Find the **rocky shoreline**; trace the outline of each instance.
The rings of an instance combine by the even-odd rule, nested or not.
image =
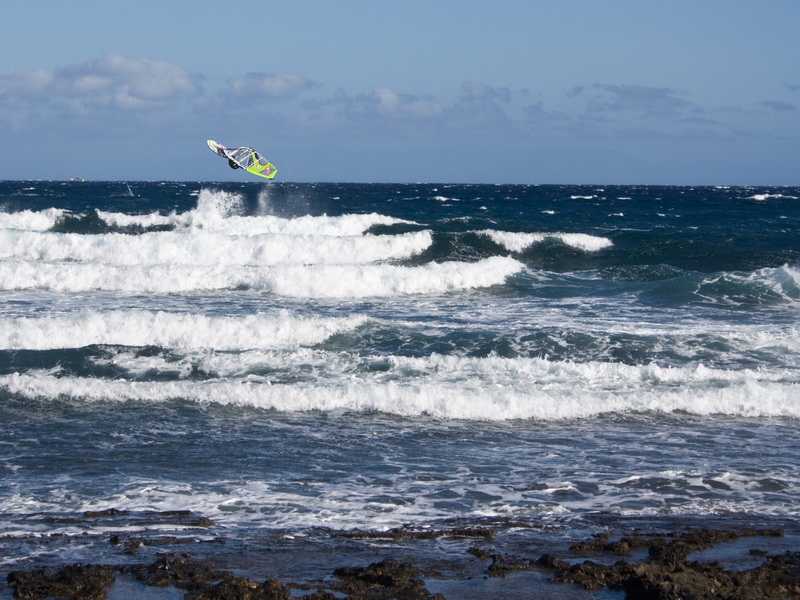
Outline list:
[[[404,527],[383,531],[366,530],[330,531],[321,547],[304,541],[292,550],[275,540],[295,541],[292,535],[268,538],[257,544],[219,535],[164,534],[163,527],[169,525],[194,530],[214,530],[211,520],[184,510],[155,513],[131,513],[113,510],[87,513],[66,519],[97,523],[151,525],[145,532],[118,532],[105,536],[108,561],[37,566],[6,571],[6,593],[17,599],[57,598],[93,600],[142,597],[151,598],[286,600],[291,598],[364,600],[470,598],[595,598],[600,590],[604,598],[674,600],[682,599],[773,600],[800,598],[800,530],[790,523],[790,535],[782,528],[746,527],[731,519],[717,519],[710,528],[688,519],[646,529],[633,522],[606,523],[593,535],[554,543],[547,524],[525,521],[462,523],[440,528]],[[315,567],[303,574],[292,568],[306,560]],[[59,541],[59,533],[40,538],[42,544]],[[48,517],[48,521],[64,522],[66,517]],[[7,551],[10,537],[0,538]]]

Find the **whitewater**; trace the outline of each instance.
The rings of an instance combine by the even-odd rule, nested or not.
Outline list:
[[[60,556],[91,560],[108,551],[109,523],[74,524],[84,511],[196,511],[218,524],[207,536],[272,534],[315,542],[343,529],[435,526],[449,520],[544,519],[556,534],[581,529],[599,514],[630,518],[739,514],[776,519],[797,518],[800,403],[800,190],[723,187],[290,184],[130,183],[133,198],[120,183],[0,182],[0,545],[9,556],[48,555],[31,540],[48,539]],[[134,518],[124,531],[148,530]],[[35,184],[37,196],[21,195]]]

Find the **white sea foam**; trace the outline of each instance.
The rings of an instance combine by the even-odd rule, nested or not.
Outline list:
[[[83,292],[95,290],[120,291],[135,293],[175,293],[245,288],[265,290],[281,295],[305,297],[362,297],[438,293],[492,286],[503,283],[508,277],[525,269],[522,263],[507,257],[491,257],[474,263],[458,262],[430,263],[417,267],[386,265],[291,265],[268,267],[232,265],[199,266],[143,265],[127,266],[69,262],[57,263],[30,261],[0,261],[0,290],[20,290],[45,289],[63,292]]]
[[[424,359],[392,357],[390,371],[316,384],[273,385],[246,379],[200,381],[140,382],[73,377],[60,377],[47,373],[33,372],[0,376],[0,388],[25,397],[53,399],[66,396],[84,401],[123,400],[158,402],[174,399],[291,411],[376,411],[407,416],[484,420],[530,419],[555,420],[591,417],[608,413],[680,411],[698,415],[719,414],[746,417],[800,417],[800,384],[790,378],[792,373],[743,370],[728,371],[702,368],[666,368],[593,362],[589,363],[553,362],[542,359],[467,358],[435,355]]]
[[[65,260],[123,265],[169,264],[174,265],[206,265],[249,264],[253,265],[292,264],[358,263],[409,257],[426,249],[433,242],[430,230],[394,235],[357,235],[353,236],[287,235],[264,234],[255,236],[235,236],[213,233],[152,232],[139,235],[113,234],[91,235],[6,231],[0,231],[0,257],[25,260],[58,261]]]
[[[173,226],[177,228],[198,229],[235,235],[259,235],[269,233],[273,234],[351,236],[361,234],[374,225],[413,224],[413,222],[375,213],[363,214],[350,214],[339,216],[312,216],[308,215],[292,218],[285,218],[267,215],[241,216],[244,200],[239,194],[203,188],[199,193],[196,208],[183,213],[131,215],[123,213],[97,211],[98,217],[109,225],[122,227],[137,226],[145,227],[164,226]]]
[[[588,252],[596,252],[612,246],[613,242],[609,238],[580,233],[573,233],[547,232],[543,233],[507,232],[488,229],[473,232],[490,238],[496,243],[503,246],[509,251],[518,253],[533,245],[549,239],[558,240],[568,246]]]
[[[270,315],[259,314],[236,317],[134,310],[136,311],[86,311],[76,316],[8,319],[0,319],[0,349],[47,349],[80,347],[93,344],[136,346],[151,345],[184,349],[199,349],[234,350],[264,348],[281,348],[317,344],[337,333],[353,330],[366,322],[366,318],[358,316],[339,318],[305,317],[293,316],[284,311]]]
[[[296,347],[291,349],[258,349],[235,352],[204,348],[191,350],[178,357],[141,356],[133,352],[121,351],[99,360],[128,370],[137,375],[150,371],[199,371],[218,377],[243,377],[253,372],[265,369],[273,373],[302,371],[305,379],[333,386],[346,380],[353,382],[359,372],[366,383],[366,373],[374,383],[405,382],[410,384],[445,381],[453,383],[463,383],[468,387],[482,386],[497,387],[518,391],[543,386],[553,390],[566,386],[583,386],[588,390],[596,386],[626,394],[637,386],[670,387],[677,385],[695,386],[741,384],[751,381],[766,382],[797,381],[798,373],[795,367],[767,370],[747,370],[739,371],[705,367],[702,363],[691,367],[663,367],[655,365],[628,365],[597,360],[585,363],[528,358],[509,359],[497,357],[477,358],[434,354],[423,358],[371,356],[306,347]]]
[[[595,195],[571,195],[570,198],[573,199],[583,199],[588,200],[597,198],[597,196]]]
[[[757,270],[750,274],[743,277],[737,277],[740,280],[757,283],[765,286],[788,301],[793,301],[800,300],[800,269],[784,264],[783,266],[775,268],[770,267]]]
[[[308,347],[290,349],[228,351],[218,348],[193,349],[178,356],[173,353],[166,355],[141,354],[133,351],[119,350],[104,356],[92,357],[91,362],[100,365],[111,365],[123,369],[133,376],[143,376],[149,373],[176,374],[181,379],[198,372],[219,378],[247,377],[258,371],[267,369],[272,373],[289,373],[294,380],[316,380],[330,382],[343,377],[349,377],[360,367],[376,361],[385,366],[384,358],[371,359],[345,352],[334,352]]]
[[[770,267],[759,269],[750,273],[725,272],[704,277],[701,281],[696,293],[700,296],[712,301],[735,305],[740,303],[742,295],[746,296],[759,290],[771,292],[788,302],[792,303],[800,300],[800,270],[786,264],[776,268]],[[741,285],[737,291],[708,292],[709,287],[713,290],[715,286],[723,285],[727,282]]]
[[[779,193],[774,194],[768,193],[764,193],[762,194],[755,194],[748,197],[750,199],[758,201],[765,201],[771,198],[779,198],[794,199],[798,199],[798,196],[786,195]]]
[[[14,212],[0,212],[0,229],[30,231],[45,231],[53,227],[68,211],[56,208],[49,208],[41,211],[36,211],[26,210]]]

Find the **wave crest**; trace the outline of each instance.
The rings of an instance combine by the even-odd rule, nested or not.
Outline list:
[[[265,267],[230,265],[199,266],[143,265],[128,266],[72,263],[43,263],[32,261],[0,261],[0,290],[21,290],[44,289],[61,292],[116,291],[135,293],[181,293],[199,291],[242,289],[258,289],[288,296],[319,298],[356,297],[382,297],[403,294],[428,294],[487,287],[503,283],[507,278],[523,270],[524,264],[509,257],[492,257],[473,263],[459,262],[428,263],[419,267],[373,264],[367,265],[292,265]]]
[[[551,232],[540,233],[510,232],[487,229],[474,232],[489,238],[495,243],[504,247],[511,252],[520,253],[535,244],[541,243],[547,240],[556,240],[570,247],[587,252],[596,252],[613,246],[613,242],[608,238],[581,233],[569,233]]]
[[[421,231],[391,236],[362,235],[341,237],[314,235],[281,235],[235,236],[212,233],[192,233],[164,232],[135,235],[117,234],[89,235],[0,231],[0,257],[24,260],[55,261],[74,261],[124,265],[170,264],[174,265],[291,264],[359,263],[410,257],[423,251],[432,244],[431,231]]]
[[[38,350],[81,347],[91,345],[152,346],[185,349],[205,349],[230,350],[279,348],[318,344],[335,334],[352,330],[366,323],[366,317],[358,316],[331,318],[292,316],[285,311],[272,315],[257,314],[242,316],[214,316],[156,311],[88,311],[74,316],[36,318],[0,319],[0,348]]]
[[[249,379],[157,382],[135,382],[75,377],[58,377],[44,372],[0,376],[0,386],[10,393],[33,398],[72,398],[88,401],[123,400],[157,402],[180,399],[209,404],[223,404],[289,411],[377,411],[405,416],[428,416],[451,419],[488,420],[532,419],[545,421],[596,417],[605,414],[684,412],[697,415],[726,415],[744,417],[800,417],[800,405],[797,401],[798,382],[784,371],[723,370],[701,367],[669,368],[593,362],[587,363],[553,362],[542,359],[465,358],[434,355],[426,358],[389,357],[389,370],[380,375],[370,374],[338,378],[334,381],[270,385],[269,381]]]

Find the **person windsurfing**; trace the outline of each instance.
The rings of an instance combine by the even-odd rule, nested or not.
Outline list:
[[[232,148],[227,148],[215,141],[208,139],[207,144],[211,151],[227,160],[228,166],[232,169],[242,169],[250,174],[270,180],[274,179],[277,175],[278,171],[274,164],[265,159],[262,159],[258,152],[251,147],[243,146]]]
[[[230,158],[228,158],[228,163],[231,169],[237,169],[241,168],[239,165]],[[252,158],[255,163],[258,164],[260,163],[260,158],[257,152],[258,151],[253,150],[252,153]]]

